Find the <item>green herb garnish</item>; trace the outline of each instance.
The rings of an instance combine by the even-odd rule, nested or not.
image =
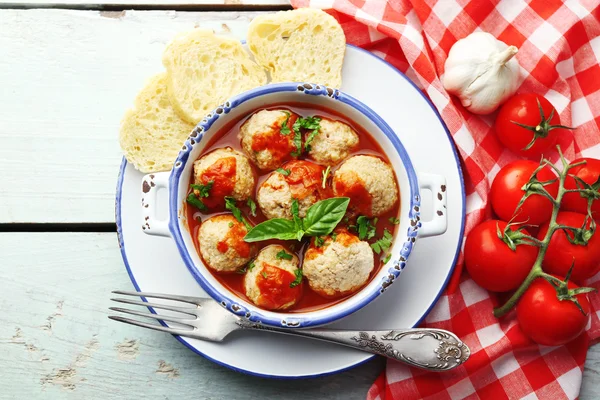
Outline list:
[[[248,197],[247,204],[250,209],[250,214],[254,217],[256,217],[256,212],[257,206],[253,199]]]
[[[281,168],[277,168],[275,171],[280,173],[281,174],[285,176],[289,176],[291,172],[290,170]]]
[[[337,238],[338,234],[334,232],[331,235],[332,241],[335,242]]]
[[[210,191],[213,187],[214,181],[210,181],[206,184],[191,184],[190,186],[193,191],[187,196],[186,200],[188,203],[196,207],[201,211],[206,211],[207,209],[206,205],[202,202],[201,198],[206,198],[210,196]]]
[[[356,223],[356,229],[358,233],[359,240],[368,240],[374,237],[376,233],[376,224],[378,220],[377,218],[370,220],[366,217],[361,215],[357,218]]]
[[[331,168],[332,167],[328,166],[325,171],[322,172],[322,188],[324,189],[326,188],[326,184],[329,173],[330,175]]]
[[[398,222],[400,222],[398,218],[394,217],[390,217],[388,220],[390,223],[396,225],[400,223]]]
[[[292,260],[293,258],[293,256],[285,251],[286,250],[280,250],[276,255],[277,259],[283,260],[282,259],[288,260]]]
[[[262,272],[261,270],[261,274],[263,278],[267,279],[268,277],[267,273],[263,270]]]
[[[386,229],[385,228],[383,237],[375,242],[376,243],[371,244],[371,247],[376,254],[380,254],[382,251],[386,251],[387,250],[391,247],[393,238],[392,234]]]
[[[291,132],[289,127],[288,126],[289,119],[291,115],[291,113],[287,111],[282,111],[286,114],[286,118],[285,120],[282,124],[280,128],[280,133],[285,136],[289,135]]]
[[[206,205],[199,199],[196,197],[194,193],[190,193],[186,199],[187,203],[191,204],[197,208],[201,211],[206,211],[207,209]]]
[[[230,221],[228,225],[230,227],[228,228],[233,228],[234,227],[234,223]]]
[[[294,271],[296,279],[294,281],[290,283],[290,288],[293,288],[301,284],[302,283],[303,275],[302,271],[303,270],[297,269]]]
[[[383,264],[387,264],[391,258],[391,257],[392,256],[390,252],[383,260]]]
[[[247,265],[247,270],[249,271],[253,271],[251,270],[255,267],[255,263],[253,259],[252,261],[250,261]]]
[[[319,236],[318,236],[316,237],[315,238],[315,247],[319,248],[323,246],[326,240]]]
[[[310,207],[307,211],[305,219],[298,216],[297,199],[292,204],[292,213],[294,220],[290,220],[278,218],[265,221],[257,225],[248,232],[244,239],[247,242],[255,242],[273,239],[288,240],[300,240],[305,236],[322,236],[329,235],[342,219],[347,209],[350,199],[346,197],[338,197],[319,201]]]
[[[190,187],[194,190],[194,194],[195,194],[200,198],[205,198],[209,197],[210,193],[209,193],[212,188],[214,184],[214,181],[210,180],[207,184],[191,184]],[[198,191],[198,193],[195,192]]]
[[[226,196],[225,199],[225,208],[230,211],[231,211],[233,215],[238,221],[243,223],[248,231],[249,231],[253,228],[252,227],[248,222],[243,215],[241,210],[237,207],[237,203],[234,197]]]
[[[296,132],[296,125],[298,125],[298,131],[301,127],[303,129],[310,130],[306,138],[305,145],[305,149],[307,152],[311,151],[311,145],[316,136],[319,132],[320,128],[320,124],[321,118],[317,117],[307,117],[305,118],[299,118],[294,125],[294,129]]]

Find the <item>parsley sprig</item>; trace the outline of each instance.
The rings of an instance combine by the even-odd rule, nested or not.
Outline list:
[[[190,184],[192,191],[186,199],[188,203],[196,207],[201,211],[206,211],[207,209],[206,205],[202,202],[201,198],[205,198],[209,197],[212,188],[215,181],[210,181],[205,184]]]
[[[290,288],[293,288],[301,284],[302,282],[303,277],[303,273],[301,269],[297,269],[294,271],[296,279],[292,282],[290,284]]]
[[[391,247],[393,238],[392,234],[386,229],[385,228],[383,237],[379,239],[375,242],[371,244],[371,247],[376,254],[380,254],[382,251],[386,251],[387,250]]]
[[[289,128],[288,124],[291,114],[291,113],[287,111],[282,111],[286,114],[286,118],[282,124],[280,128],[280,133],[285,136],[289,135],[291,132]]]
[[[299,117],[293,125],[294,137],[294,144],[297,150],[290,154],[294,157],[299,157],[302,153],[302,136],[301,129],[309,130],[305,143],[305,150],[310,152],[311,148],[311,144],[314,139],[319,132],[320,128],[320,124],[321,118],[317,117]]]
[[[276,255],[277,259],[281,260],[285,259],[286,260],[292,260],[293,258],[293,256],[285,251],[286,250],[280,250]]]
[[[248,231],[249,231],[253,228],[252,227],[243,215],[242,211],[237,207],[237,203],[234,197],[226,196],[225,199],[225,208],[230,211],[231,211],[233,215],[238,221],[243,223]]]
[[[350,228],[354,229],[358,232],[358,236],[360,240],[368,240],[374,237],[376,233],[376,225],[378,221],[378,218],[374,218],[371,220],[365,216],[357,216],[356,225],[351,225]]]

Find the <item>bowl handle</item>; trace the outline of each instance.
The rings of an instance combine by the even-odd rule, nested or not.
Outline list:
[[[158,219],[156,215],[157,203],[157,193],[161,187],[168,190],[168,184],[170,172],[161,172],[145,175],[142,180],[141,194],[142,214],[142,228],[145,234],[158,236],[171,237],[169,226],[169,217],[163,220]]]
[[[420,173],[419,176],[419,187],[422,189],[427,189],[431,190],[433,197],[433,218],[429,221],[421,221],[421,226],[418,232],[418,237],[427,237],[440,235],[446,232],[447,228],[447,197],[446,178],[443,176],[434,174]]]

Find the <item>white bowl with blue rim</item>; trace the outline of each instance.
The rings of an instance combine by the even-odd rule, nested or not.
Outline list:
[[[229,100],[209,114],[196,126],[180,152],[171,171],[145,175],[142,181],[142,228],[146,234],[169,237],[173,239],[184,262],[194,278],[209,295],[226,309],[239,316],[266,325],[290,328],[302,328],[327,324],[338,320],[360,309],[382,294],[400,275],[418,238],[440,235],[447,229],[446,180],[444,176],[415,172],[409,155],[395,133],[381,117],[360,101],[338,90],[307,83],[279,83],[264,86],[245,92]],[[186,201],[194,162],[200,155],[216,133],[230,122],[244,117],[261,108],[284,105],[291,103],[304,103],[335,110],[363,128],[377,141],[387,156],[394,170],[400,190],[400,222],[396,232],[391,250],[391,259],[366,286],[350,297],[332,306],[315,311],[291,313],[266,311],[232,293],[216,279],[204,264],[197,252],[187,224]],[[433,218],[427,222],[420,219],[421,189],[428,189],[432,195],[433,209]],[[168,210],[158,210],[157,192],[161,189],[168,189]],[[160,219],[158,215],[168,215],[166,219]]]

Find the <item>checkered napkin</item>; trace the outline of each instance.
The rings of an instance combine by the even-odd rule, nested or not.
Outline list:
[[[491,217],[488,195],[493,178],[500,168],[517,157],[499,143],[493,129],[495,115],[479,116],[471,114],[444,90],[440,79],[448,52],[456,41],[477,30],[489,32],[507,44],[517,46],[523,81],[518,91],[539,93],[549,99],[559,113],[562,124],[578,128],[573,133],[562,136],[559,143],[569,159],[581,156],[600,158],[600,7],[597,0],[531,0],[322,0],[291,0],[294,7],[313,7],[325,9],[340,21],[349,43],[365,48],[389,62],[405,74],[429,96],[451,132],[462,159],[467,195],[466,233],[483,220]],[[491,309],[502,300],[477,286],[462,269],[462,255],[447,289],[422,326],[447,329],[456,333],[472,349],[472,356],[464,366],[443,374],[429,373],[389,361],[385,372],[377,380],[368,393],[368,399],[503,399],[507,398],[550,399],[576,398],[579,393],[587,349],[591,342],[600,337],[600,294],[591,295],[593,312],[587,331],[568,345],[556,347],[540,346],[530,341],[521,331],[512,313],[500,320],[493,317]],[[600,287],[600,274],[588,281],[588,286]]]

